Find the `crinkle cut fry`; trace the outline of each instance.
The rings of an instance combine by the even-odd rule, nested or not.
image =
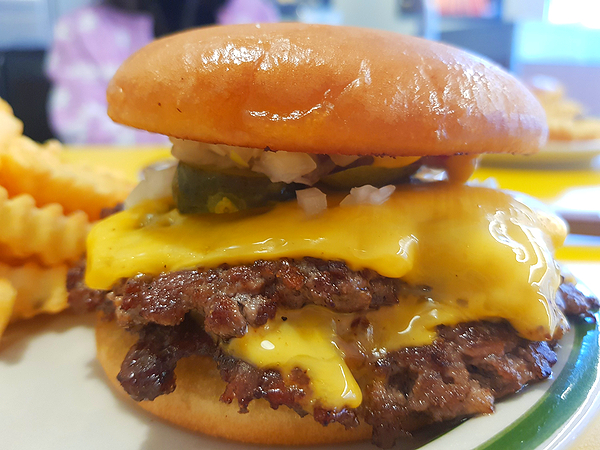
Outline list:
[[[14,305],[11,309],[10,322],[32,317],[41,313],[57,313],[67,308],[66,279],[68,268],[65,264],[48,268],[39,265],[33,262],[28,262],[20,266],[12,266],[8,264],[0,263],[0,282],[4,281],[9,282],[15,292],[15,297]],[[0,308],[2,300],[2,287],[0,283]],[[2,319],[2,311],[0,310],[0,323]]]
[[[13,310],[17,296],[17,292],[8,279],[0,278],[0,338],[3,333],[10,320]]]
[[[0,186],[0,260],[13,260],[33,258],[45,265],[54,265],[66,262],[76,262],[85,251],[85,241],[90,225],[86,214],[80,211],[74,213],[68,216],[63,216],[63,208],[58,204],[49,204],[42,208],[37,208],[33,197],[23,194],[10,199],[7,190]]]
[[[79,210],[85,212],[91,220],[100,219],[101,209],[111,207],[125,200],[133,186],[131,182],[123,177],[104,169],[71,163],[65,163],[60,159],[61,147],[56,144],[39,145],[24,135],[13,140],[4,148],[0,148],[0,184],[6,188],[10,196],[29,194],[35,199],[38,206],[54,203],[60,203],[67,214]]]
[[[0,148],[6,146],[12,140],[22,134],[23,128],[22,122],[14,116],[12,109],[8,103],[1,98],[0,99]]]

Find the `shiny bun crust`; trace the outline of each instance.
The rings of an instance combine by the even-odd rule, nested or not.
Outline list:
[[[516,79],[491,63],[446,45],[382,30],[290,23],[246,25],[201,28],[157,40],[131,56],[116,73],[108,88],[109,116],[123,124],[179,138],[238,146],[318,153],[409,155],[441,155],[461,153],[533,153],[546,141],[545,112],[530,92]]]
[[[365,425],[349,430],[336,423],[324,427],[315,422],[311,416],[301,417],[284,406],[273,411],[264,400],[253,401],[250,405],[248,414],[240,414],[236,405],[228,405],[218,401],[225,388],[225,384],[221,379],[215,364],[210,358],[193,357],[179,361],[176,371],[177,387],[173,393],[161,396],[154,400],[135,403],[154,415],[185,428],[212,436],[249,443],[285,445],[303,445],[337,443],[362,440],[370,438],[371,428]],[[136,341],[135,337],[117,326],[115,322],[98,321],[96,330],[97,356],[109,379],[118,391],[129,398],[116,379],[121,364],[128,350]]]

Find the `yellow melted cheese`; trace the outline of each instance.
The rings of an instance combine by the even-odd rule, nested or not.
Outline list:
[[[277,317],[262,327],[250,329],[244,337],[233,339],[226,346],[227,353],[240,357],[259,367],[277,368],[287,373],[296,368],[304,368],[310,380],[313,393],[310,402],[318,401],[328,407],[358,407],[362,400],[362,394],[359,386],[349,369],[337,344],[336,321],[336,313],[323,307],[309,305],[301,310],[280,312]]]
[[[362,346],[383,354],[388,350],[431,343],[439,324],[453,325],[467,320],[508,320],[521,335],[532,340],[549,340],[567,327],[564,317],[555,306],[555,293],[560,282],[559,271],[553,259],[553,248],[563,243],[567,228],[560,219],[537,208],[530,207],[506,193],[486,188],[439,183],[427,185],[399,187],[384,205],[332,206],[318,217],[308,218],[295,202],[280,204],[271,210],[257,215],[218,215],[184,216],[170,209],[169,202],[146,203],[112,216],[96,225],[89,235],[86,281],[91,288],[109,289],[117,279],[143,273],[152,274],[189,268],[245,263],[260,259],[312,257],[345,261],[353,270],[368,268],[388,277],[401,278],[412,286],[429,286],[424,296],[401,298],[399,305],[367,313],[374,332]],[[360,392],[344,361],[344,353],[337,347],[330,314],[312,306],[305,314],[295,314],[286,322],[273,321],[264,328],[250,330],[246,336],[230,341],[232,353],[260,367],[275,367],[285,372],[300,367],[310,373],[311,385],[316,397],[333,408],[360,404]]]

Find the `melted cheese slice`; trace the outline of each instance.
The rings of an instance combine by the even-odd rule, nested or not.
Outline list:
[[[344,356],[337,343],[337,324],[340,315],[326,308],[310,305],[300,310],[279,312],[275,319],[271,320],[263,327],[250,329],[244,337],[232,339],[225,347],[227,353],[253,363],[257,367],[277,368],[287,375],[297,367],[305,369],[310,381],[313,394],[305,407],[312,406],[317,401],[326,406],[341,408],[345,406],[355,408],[362,403],[362,391],[344,360]]]
[[[454,325],[462,321],[507,319],[522,336],[532,340],[547,340],[559,335],[568,325],[555,303],[555,293],[560,282],[560,273],[553,259],[553,248],[562,244],[567,232],[564,222],[539,208],[528,206],[507,193],[491,189],[444,183],[399,187],[384,205],[336,206],[337,199],[319,216],[308,219],[295,202],[280,204],[263,214],[183,216],[171,209],[169,202],[148,202],[112,216],[94,226],[89,236],[86,282],[91,288],[109,289],[119,278],[199,267],[213,267],[223,263],[236,264],[262,259],[313,257],[345,261],[353,270],[368,268],[388,277],[401,278],[412,286],[427,286],[426,296],[401,298],[398,306],[384,308],[366,314],[374,327],[370,342],[361,344],[371,351],[381,353],[407,346],[426,345],[434,340],[436,327],[441,324]],[[285,372],[299,366],[309,372],[314,393],[332,406],[360,404],[360,393],[344,362],[344,355],[337,345],[329,313],[304,308],[312,314],[297,314],[284,323],[272,322],[263,328],[250,330],[246,336],[232,340],[230,352],[260,367],[276,367]]]

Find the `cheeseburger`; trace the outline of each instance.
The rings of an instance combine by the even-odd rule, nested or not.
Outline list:
[[[176,164],[150,170],[125,204],[125,209],[100,221],[89,234],[84,282],[78,270],[70,272],[71,304],[104,311],[97,328],[98,356],[110,379],[144,409],[186,428],[239,441],[267,444],[314,444],[370,439],[383,448],[430,425],[493,412],[495,401],[549,376],[556,357],[553,347],[569,327],[564,314],[584,314],[593,303],[563,278],[552,254],[568,233],[564,221],[525,199],[490,187],[466,185],[477,155],[485,152],[525,154],[536,152],[546,139],[545,113],[532,95],[514,78],[488,62],[448,46],[385,31],[288,23],[205,28],[158,39],[129,58],[117,72],[108,89],[109,115],[119,123],[171,136]]]

